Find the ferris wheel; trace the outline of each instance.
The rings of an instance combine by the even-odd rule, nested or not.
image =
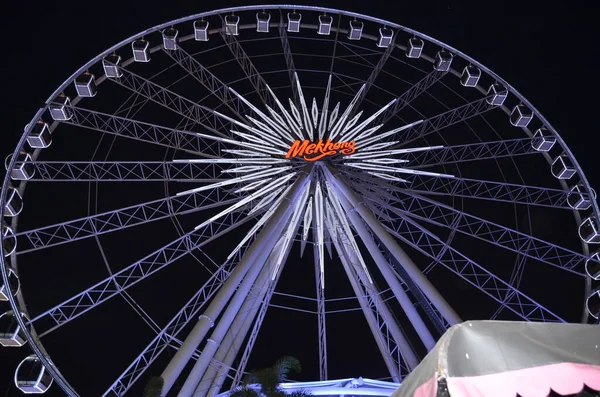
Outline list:
[[[158,373],[164,381],[163,395],[213,396],[240,383],[268,327],[301,317],[321,381],[331,379],[335,357],[362,340],[351,340],[354,326],[368,330],[381,362],[380,377],[401,383],[448,327],[468,319],[581,322],[597,322],[600,315],[600,227],[596,195],[574,157],[553,127],[520,93],[486,67],[452,47],[393,22],[340,10],[303,6],[250,6],[213,11],[184,18],[143,31],[95,57],[64,82],[29,122],[13,154],[8,157],[0,204],[3,209],[2,227],[0,344],[31,350],[14,372],[15,387],[26,393],[45,393],[54,381],[68,396],[91,395],[123,396]],[[85,346],[71,346],[78,333],[93,335]],[[349,315],[347,334],[331,331]],[[553,223],[571,227],[552,230]]]

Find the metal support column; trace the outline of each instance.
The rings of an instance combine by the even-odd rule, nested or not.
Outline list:
[[[205,312],[199,319],[197,323],[161,375],[164,381],[162,396],[167,394],[197,348],[213,325],[213,321],[218,317],[248,271],[262,252],[262,247],[274,237],[281,228],[282,219],[287,218],[294,202],[302,191],[308,180],[310,165],[301,171],[295,183],[267,223],[254,243],[248,249],[241,260],[232,272],[228,280],[215,297]]]
[[[412,260],[397,243],[394,238],[390,235],[376,218],[363,201],[362,202],[349,187],[341,173],[329,164],[323,165],[324,172],[333,189],[337,191],[338,195],[344,195],[352,207],[348,210],[355,210],[363,218],[365,222],[401,265],[415,282],[451,325],[455,325],[462,322],[459,316],[420,270]]]
[[[351,206],[345,196],[341,195],[337,197],[345,211],[346,216],[348,217],[376,264],[382,275],[383,275],[399,303],[417,332],[421,340],[426,347],[428,351],[434,348],[436,342],[429,330],[402,286],[382,253],[362,220],[356,212],[352,210]]]

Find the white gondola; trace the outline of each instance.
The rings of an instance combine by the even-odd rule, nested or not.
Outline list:
[[[600,226],[597,219],[594,217],[589,217],[582,221],[579,227],[579,235],[582,240],[587,243],[596,244],[600,244]]]
[[[26,394],[43,394],[50,388],[53,382],[53,379],[37,356],[35,355],[30,355],[19,364],[15,372],[14,381],[17,388]]]
[[[122,72],[120,69],[121,61],[121,57],[115,54],[107,56],[103,58],[102,62],[105,75],[109,78],[119,78],[122,76]]]
[[[49,106],[50,115],[53,119],[57,121],[61,121],[70,120],[72,116],[70,109],[71,101],[70,103],[70,98],[61,94],[61,95],[54,99],[54,100]]]
[[[556,137],[551,134],[545,127],[537,129],[534,134],[532,140],[532,146],[534,150],[542,152],[546,152],[550,151],[556,142]]]
[[[391,29],[387,27],[383,27],[379,29],[379,38],[377,42],[377,46],[381,48],[386,48],[390,46],[393,40],[394,35],[394,31]]]
[[[236,36],[239,35],[239,27],[240,17],[236,15],[226,15],[224,19],[224,28],[227,35],[232,35]]]
[[[588,276],[597,281],[600,281],[600,250],[592,254],[586,261],[586,272]]]
[[[11,179],[16,180],[28,180],[32,178],[35,173],[35,168],[32,163],[32,158],[30,154],[26,152],[22,151],[18,155],[14,167],[11,171]],[[8,167],[11,160],[12,160],[13,154],[10,154],[5,161],[5,168],[8,172]]]
[[[263,12],[259,12],[256,14],[257,26],[256,28],[257,32],[266,33],[268,33],[270,28],[270,24],[271,16],[269,13]]]
[[[302,18],[301,14],[294,11],[294,12],[289,13],[287,14],[288,22],[287,31],[290,32],[298,33],[300,30],[301,18]]]
[[[29,145],[33,148],[37,148],[41,149],[46,148],[50,146],[52,142],[51,136],[51,132],[48,124],[41,121],[38,121],[34,126],[27,137],[27,141]]]
[[[3,241],[2,248],[4,256],[7,257],[11,255],[16,251],[17,241],[13,231],[4,220],[2,220],[1,231],[3,237]]]
[[[418,38],[410,38],[408,41],[406,52],[406,57],[411,58],[420,58],[424,47],[424,42],[422,39]]]
[[[320,35],[328,35],[331,33],[331,29],[333,21],[333,17],[332,17],[328,15],[320,15],[318,19],[319,19],[319,25],[317,33]]]
[[[360,40],[362,36],[362,33],[364,26],[363,22],[354,20],[353,20],[349,22],[348,40]]]
[[[496,83],[490,84],[487,94],[488,98],[486,98],[486,102],[491,105],[495,106],[499,106],[503,105],[508,95],[508,91],[503,85]]]
[[[14,296],[19,292],[20,286],[20,282],[18,277],[13,270],[9,268],[8,271],[9,284],[8,288],[4,283],[0,287],[0,301],[8,301],[10,293]]]
[[[584,186],[581,184],[577,184],[571,188],[567,196],[567,202],[570,207],[577,210],[586,210],[592,205],[593,195],[592,195],[584,190]]]
[[[447,72],[450,68],[453,60],[453,56],[450,52],[443,50],[439,50],[436,54],[433,67],[436,71],[440,71]]]
[[[551,171],[554,176],[559,179],[570,179],[576,173],[576,169],[572,163],[568,155],[563,153],[563,154],[555,158],[553,162],[551,167]]]
[[[586,301],[586,307],[590,315],[597,319],[600,318],[600,286],[591,292]]]
[[[16,216],[22,211],[23,207],[23,201],[21,196],[18,191],[11,186],[10,185],[6,195],[6,202],[4,210],[4,216]]]
[[[477,68],[473,66],[466,66],[463,70],[460,81],[463,86],[468,87],[476,87],[478,83],[481,76],[481,71]]]
[[[94,75],[86,72],[76,78],[74,83],[77,92],[80,97],[94,97],[97,92],[97,88]]]
[[[162,31],[163,46],[165,50],[167,50],[174,51],[178,49],[178,35],[179,33],[177,29],[171,28],[167,28]]]
[[[195,41],[208,41],[209,39],[208,30],[209,26],[209,22],[204,20],[198,20],[193,22],[194,28]]]
[[[510,116],[510,122],[513,126],[518,127],[527,127],[533,118],[533,112],[529,109],[523,104],[519,104],[513,108],[512,112]]]
[[[133,57],[135,62],[141,62],[145,63],[151,61],[149,46],[149,42],[143,39],[139,39],[132,42],[132,47]]]
[[[23,330],[19,324],[13,311],[8,311],[0,315],[0,345],[7,347],[22,347],[27,341]],[[29,321],[26,316],[22,314],[23,318]]]

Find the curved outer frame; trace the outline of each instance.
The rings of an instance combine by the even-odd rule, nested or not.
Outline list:
[[[10,170],[14,168],[17,156],[24,146],[27,138],[36,123],[47,109],[52,100],[67,88],[76,78],[105,57],[120,48],[127,45],[136,40],[179,24],[210,16],[236,12],[290,9],[301,11],[320,12],[356,18],[375,23],[407,33],[436,45],[468,61],[493,78],[502,85],[531,110],[533,114],[556,138],[563,150],[570,158],[584,187],[588,192],[592,190],[576,159],[553,127],[533,105],[513,87],[491,70],[460,51],[438,40],[395,23],[357,13],[322,7],[290,5],[257,5],[227,8],[196,14],[161,24],[143,31],[122,41],[96,56],[80,68],[62,83],[49,97],[46,101],[44,107],[40,108],[26,128],[17,145],[8,167],[0,195],[0,208],[4,208],[6,204],[6,192],[11,181]],[[54,365],[37,337],[28,331],[26,337],[32,349],[54,379],[68,395],[74,397],[78,395]],[[0,255],[0,271],[3,283],[10,289],[9,278],[9,271],[3,255]],[[16,296],[9,294],[12,311],[20,312],[24,302],[20,293]],[[599,218],[600,209],[597,201],[593,199],[591,210]],[[584,300],[588,297],[591,287],[591,279],[586,278],[586,288]],[[580,214],[574,210],[574,216],[579,225],[582,220]],[[589,256],[589,250],[587,244],[582,242],[584,254]],[[570,189],[564,180],[558,180],[565,191]],[[587,321],[587,312],[584,301],[583,316],[582,321]],[[23,181],[19,186],[19,191],[23,193],[27,181]],[[541,153],[551,165],[552,159],[548,153]],[[26,330],[26,325],[21,316],[18,321],[22,328]],[[104,80],[106,76],[102,76],[95,81],[98,85]],[[18,220],[18,215],[12,221],[14,231]],[[126,60],[121,66],[127,66],[132,60]],[[423,59],[434,60],[422,54]],[[73,104],[77,103],[80,97],[74,99]],[[13,254],[13,259],[16,269],[16,260]],[[451,68],[450,72],[458,73]],[[483,91],[478,85],[477,90]],[[395,44],[396,48],[402,45]]]

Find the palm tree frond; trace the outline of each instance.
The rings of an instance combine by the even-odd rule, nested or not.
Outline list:
[[[299,390],[287,394],[288,397],[308,397],[312,396],[312,391],[310,390]]]
[[[278,388],[281,381],[280,374],[279,370],[275,367],[270,367],[250,372],[247,380],[248,384],[259,384],[261,388],[261,392],[266,396],[273,394]]]
[[[242,386],[239,386],[231,390],[229,397],[259,397],[259,394],[254,390],[250,388],[246,385]]]
[[[301,372],[302,368],[299,360],[294,357],[288,356],[284,356],[278,360],[274,366],[274,369],[278,370],[279,376],[279,382],[285,382],[288,378],[289,373],[292,372],[298,373]]]
[[[146,397],[160,397],[161,395],[164,384],[163,378],[159,376],[152,376],[149,380],[144,389],[143,396]]]

